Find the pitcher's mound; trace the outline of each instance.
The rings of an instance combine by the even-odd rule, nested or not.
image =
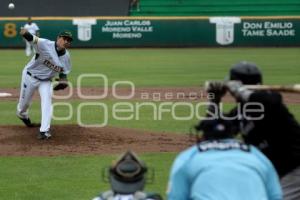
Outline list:
[[[51,128],[53,137],[48,140],[38,140],[36,137],[38,130],[37,128],[27,128],[23,126],[0,126],[0,156],[17,155],[32,156],[44,156],[76,154],[118,154],[130,149],[138,153],[145,152],[177,152],[182,150],[191,145],[193,142],[189,136],[185,135],[161,133],[156,133],[141,131],[133,129],[108,127],[100,128],[85,128],[74,125],[56,125]]]

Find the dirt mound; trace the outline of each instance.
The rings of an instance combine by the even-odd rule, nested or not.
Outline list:
[[[43,156],[89,154],[104,154],[121,153],[128,149],[134,150],[139,153],[144,152],[179,152],[192,144],[188,135],[184,135],[146,132],[130,129],[109,127],[101,128],[85,128],[74,125],[58,125],[52,127],[53,138],[49,140],[37,140],[36,135],[39,129],[33,128],[27,128],[23,126],[0,126],[0,156],[10,156],[14,155],[23,156]]]

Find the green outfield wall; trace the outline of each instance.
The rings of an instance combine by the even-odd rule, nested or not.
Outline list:
[[[300,15],[300,0],[225,0],[158,0],[139,0],[139,4],[131,7],[130,12],[130,16],[283,16]]]
[[[205,46],[270,46],[300,46],[300,16],[284,17],[107,17],[73,18],[69,17],[61,18],[33,18],[40,28],[41,37],[55,40],[57,34],[60,30],[67,29],[73,32],[74,38],[73,47],[177,47],[194,46],[198,47]],[[0,18],[0,30],[1,34],[0,43],[0,48],[13,47],[21,47],[25,45],[18,33],[20,28],[25,22],[26,18]]]

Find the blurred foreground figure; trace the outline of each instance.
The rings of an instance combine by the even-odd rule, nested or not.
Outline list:
[[[213,100],[212,105],[218,105],[226,90],[236,99],[237,106],[225,115],[232,118],[232,122],[239,128],[238,132],[240,132],[245,142],[253,145],[260,149],[271,161],[276,169],[280,177],[285,200],[300,200],[300,126],[294,117],[289,111],[287,107],[284,103],[281,94],[277,92],[269,90],[250,90],[243,86],[248,85],[253,85],[262,84],[263,78],[261,71],[254,63],[243,61],[236,64],[230,69],[229,76],[229,81],[223,84],[217,83],[211,83],[207,88],[207,92],[214,93],[217,98]],[[247,115],[245,111],[246,108],[252,109]],[[213,111],[215,107],[211,105],[210,111]]]
[[[173,164],[170,176],[168,192],[168,199],[171,200],[258,200],[282,200],[282,194],[278,176],[270,161],[258,150],[253,146],[245,144],[233,138],[235,132],[235,128],[230,121],[218,119],[211,120],[207,119],[195,127],[197,131],[203,131],[203,135],[199,141],[193,146],[184,151],[178,155]]]

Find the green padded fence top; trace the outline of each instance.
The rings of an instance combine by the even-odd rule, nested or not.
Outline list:
[[[130,14],[132,16],[295,16],[300,15],[300,0],[233,0],[229,1],[225,0],[139,0],[139,4],[138,2],[137,5],[131,7]]]

